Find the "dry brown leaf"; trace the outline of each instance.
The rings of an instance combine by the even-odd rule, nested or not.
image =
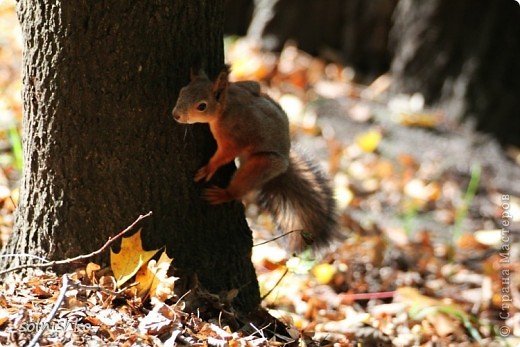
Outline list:
[[[122,317],[120,313],[114,309],[112,308],[105,308],[107,309],[102,309],[98,312],[96,316],[101,322],[103,324],[110,327],[114,326],[122,321]]]
[[[165,301],[173,295],[174,283],[179,278],[173,277],[168,277],[167,272],[173,259],[167,256],[166,252],[163,252],[157,262],[155,260],[151,260],[146,264],[143,265],[136,275],[136,282],[138,282],[137,289],[137,295],[143,299],[147,297],[155,298],[161,301]]]
[[[2,327],[5,323],[9,321],[10,315],[9,311],[5,309],[1,308],[0,309],[0,327]]]
[[[404,113],[400,114],[399,119],[400,124],[410,127],[435,128],[440,122],[442,118],[439,113],[426,113]]]
[[[140,322],[138,328],[141,333],[146,334],[157,335],[163,333],[167,331],[171,328],[172,324],[172,320],[165,317],[161,314],[155,310],[151,310]]]
[[[91,262],[89,262],[86,267],[85,271],[87,276],[90,281],[90,283],[94,283],[93,284],[97,283],[96,274],[96,272],[100,270],[101,268],[99,265]]]
[[[32,293],[36,295],[40,298],[48,298],[53,296],[53,294],[46,288],[40,285],[36,285],[38,286],[34,286],[31,290],[31,294]]]
[[[417,288],[404,287],[397,290],[399,300],[411,307],[418,309],[431,309],[429,314],[427,314],[425,318],[431,323],[438,335],[444,337],[454,333],[460,328],[460,322],[444,313],[443,314],[435,309],[444,307],[449,309],[451,311],[465,314],[465,311],[457,305],[423,295],[419,292]]]

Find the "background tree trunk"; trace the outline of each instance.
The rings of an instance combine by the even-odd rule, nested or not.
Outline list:
[[[345,63],[354,67],[359,74],[365,79],[371,80],[388,71],[392,58],[392,50],[389,44],[389,34],[392,24],[392,14],[397,4],[398,0],[374,0],[370,1],[358,0],[346,0],[342,12],[345,20],[342,22],[341,41],[341,50]]]
[[[394,77],[393,92],[422,93],[430,105],[439,104],[450,117],[458,121],[465,117],[476,122],[477,129],[494,134],[501,143],[520,144],[520,123],[518,97],[520,91],[520,65],[517,60],[520,55],[520,6],[513,0],[488,1],[484,0],[441,1],[385,0],[370,1],[356,0],[325,0],[321,1],[305,0],[226,0],[226,8],[231,14],[226,17],[228,30],[243,30],[244,18],[249,18],[251,11],[245,11],[243,16],[236,16],[233,11],[239,3],[256,4],[252,22],[264,24],[253,31],[253,38],[261,38],[266,49],[281,50],[287,40],[295,40],[300,48],[310,53],[342,62],[353,67],[358,73],[355,79],[368,83],[374,78],[390,69]],[[271,7],[271,15],[265,17],[266,9],[258,11],[262,7]],[[331,54],[330,49],[341,54]]]
[[[255,5],[253,0],[224,0],[225,7],[225,11],[224,31],[226,34],[233,35],[245,36],[249,27],[252,18]]]
[[[371,1],[357,0],[320,0],[226,0],[226,33],[242,35],[246,33],[254,39],[262,40],[265,48],[271,50],[280,51],[288,40],[294,40],[299,48],[315,55],[321,55],[326,58],[344,63],[353,66],[363,76],[376,76],[388,70],[391,60],[391,51],[388,46],[388,40],[391,23],[392,14],[398,0],[375,0]],[[244,29],[249,24],[246,20],[250,21],[249,30]]]
[[[250,258],[252,238],[239,203],[212,207],[200,198],[201,185],[193,184],[194,173],[213,153],[215,145],[206,126],[182,127],[173,121],[171,112],[180,88],[188,82],[190,65],[200,56],[210,75],[214,75],[223,63],[223,1],[118,1],[109,3],[38,0],[22,0],[17,4],[24,37],[24,166],[15,231],[6,248],[6,253],[31,253],[50,259],[60,259],[90,252],[100,247],[109,237],[128,225],[140,214],[153,211],[153,218],[144,223],[143,236],[149,249],[165,245],[180,275],[197,276],[200,284],[212,292],[240,289],[235,305],[246,312],[255,308],[260,300],[255,273]],[[215,179],[225,181],[233,168],[229,167]],[[14,266],[23,261],[12,257],[3,267]]]
[[[518,100],[520,93],[520,65],[518,61],[520,54],[520,6],[514,1],[488,1],[484,0],[444,1],[422,1],[400,0],[395,15],[395,24],[391,34],[396,47],[396,51],[391,70],[394,77],[394,91],[410,93],[419,92],[424,95],[428,103],[440,103],[452,118],[471,117],[475,119],[478,129],[495,134],[500,142],[520,145],[520,107]]]

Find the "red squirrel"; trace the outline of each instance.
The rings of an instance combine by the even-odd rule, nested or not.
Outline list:
[[[180,123],[208,123],[211,132],[217,143],[217,150],[206,165],[201,167],[195,174],[194,182],[204,181],[208,182],[220,167],[239,157],[239,165],[227,188],[213,186],[204,190],[203,197],[211,204],[219,204],[240,199],[249,192],[257,189],[259,205],[269,211],[280,229],[289,234],[290,246],[293,251],[300,251],[307,245],[311,245],[313,249],[319,249],[330,244],[332,240],[341,238],[338,227],[336,207],[329,181],[322,171],[310,160],[291,149],[288,117],[279,104],[262,91],[260,85],[254,81],[228,82],[229,69],[226,65],[216,79],[212,82],[202,70],[191,74],[191,82],[181,90],[176,104],[172,113],[175,120]]]

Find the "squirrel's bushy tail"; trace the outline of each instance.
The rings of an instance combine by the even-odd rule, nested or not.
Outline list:
[[[318,166],[303,155],[291,150],[289,160],[290,164],[286,172],[274,178],[261,187],[258,197],[258,201],[261,206],[271,213],[277,225],[281,232],[290,233],[287,237],[292,251],[299,252],[308,244],[315,250],[329,245],[332,240],[342,238],[338,228],[336,208],[332,190],[327,177]]]

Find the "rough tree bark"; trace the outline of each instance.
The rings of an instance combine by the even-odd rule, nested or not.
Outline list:
[[[238,203],[212,207],[199,198],[202,185],[193,184],[194,173],[213,153],[215,145],[206,126],[184,127],[173,122],[171,114],[179,89],[189,81],[189,69],[195,56],[201,56],[210,76],[215,74],[223,62],[223,1],[119,1],[111,2],[31,0],[20,0],[17,8],[25,42],[23,83],[24,115],[24,164],[15,231],[6,248],[5,253],[30,253],[50,259],[61,259],[90,252],[100,247],[111,236],[128,225],[140,214],[153,210],[153,217],[144,225],[143,236],[149,249],[166,245],[178,274],[197,277],[200,285],[213,292],[240,289],[234,305],[243,311],[253,310],[260,302],[257,280],[250,258],[252,237],[244,217],[242,205]],[[1,265],[5,268],[24,262],[21,258],[11,258]],[[233,168],[228,168],[215,179],[225,181]]]
[[[520,145],[520,123],[518,98],[520,94],[520,65],[517,60],[520,55],[520,6],[514,1],[465,0],[461,1],[422,1],[400,0],[395,15],[395,25],[391,32],[396,48],[391,70],[394,77],[394,91],[410,93],[419,92],[423,94],[427,102],[442,104],[451,118],[458,119],[463,117],[476,119],[478,129],[495,134],[501,142]]]

